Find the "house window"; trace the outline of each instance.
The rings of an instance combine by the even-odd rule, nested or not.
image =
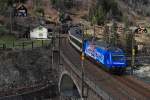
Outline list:
[[[41,33],[39,33],[39,37],[43,37],[43,34]]]
[[[39,30],[42,30],[44,28],[40,27],[39,26]]]

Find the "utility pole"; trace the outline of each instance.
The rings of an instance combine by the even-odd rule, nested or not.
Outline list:
[[[54,29],[54,32],[52,34],[52,71],[54,67],[54,56],[55,44],[55,33],[56,29]]]
[[[117,27],[117,23],[113,22],[112,33],[113,34],[112,39],[112,46],[116,47],[117,45],[117,32],[116,31]]]
[[[114,24],[111,23],[107,24],[108,30],[107,29],[108,33],[108,44],[112,43],[111,42],[111,37],[112,29],[112,25]],[[107,40],[106,39],[106,41],[107,41]]]
[[[94,14],[92,21],[93,26],[93,30],[94,34],[92,35],[94,35],[92,41],[94,43],[96,36],[95,37],[96,33],[95,35],[95,30],[96,18]]]
[[[131,74],[133,75],[134,74],[134,70],[135,60],[135,47],[134,49],[135,43],[135,32],[133,32],[132,35],[132,55],[131,68]]]
[[[88,94],[88,88],[84,88],[87,86],[85,86],[85,82],[84,77],[85,77],[84,64],[84,58],[85,60],[84,55],[84,25],[82,25],[82,48],[81,61],[82,75],[82,99],[86,99]]]
[[[10,18],[10,35],[12,32],[12,7],[10,5],[9,9],[10,8],[9,16]]]
[[[82,51],[81,60],[82,74],[82,98],[84,98],[84,36],[83,25],[82,27]]]
[[[60,25],[61,27],[59,28],[61,28],[59,32],[59,65],[62,65],[60,52],[61,50],[61,37],[60,36],[62,28],[62,24]]]

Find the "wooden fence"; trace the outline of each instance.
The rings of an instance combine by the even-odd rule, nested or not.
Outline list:
[[[2,43],[0,45],[0,50],[14,49],[23,49],[21,50],[27,49],[31,49],[39,47],[48,47],[49,45],[50,43],[51,45],[51,40],[37,40],[33,41],[29,40],[31,41],[24,41],[18,42],[14,41],[10,44]]]

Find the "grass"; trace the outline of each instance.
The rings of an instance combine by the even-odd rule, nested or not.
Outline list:
[[[49,44],[50,42],[50,40],[43,40],[43,44],[42,45],[42,40],[27,40],[22,42],[25,42],[25,48],[32,48],[32,41],[33,43],[33,47],[41,47]],[[21,44],[22,46],[22,43]]]
[[[0,24],[0,33],[8,33],[10,31],[5,27],[7,26],[4,26]]]
[[[0,47],[2,47],[4,43],[6,46],[6,48],[16,48],[20,49],[18,48],[23,48],[23,42],[24,44],[24,48],[32,48],[32,41],[33,43],[33,47],[42,47],[42,40],[37,40],[23,39],[24,38],[20,39],[19,39],[12,35],[2,35],[4,36],[0,36]],[[49,44],[50,42],[50,40],[43,40],[43,44],[44,46]],[[14,43],[14,47],[13,46]]]
[[[13,46],[13,41],[16,41],[17,40],[14,36],[10,35],[2,35],[4,36],[0,36],[0,43],[2,47],[2,44],[6,44],[6,47],[9,48]]]

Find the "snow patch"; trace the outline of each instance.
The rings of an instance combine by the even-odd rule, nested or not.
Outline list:
[[[142,78],[147,77],[149,77],[150,79],[150,65],[146,65],[148,66],[143,66],[136,70],[135,69],[135,74],[138,76]]]

